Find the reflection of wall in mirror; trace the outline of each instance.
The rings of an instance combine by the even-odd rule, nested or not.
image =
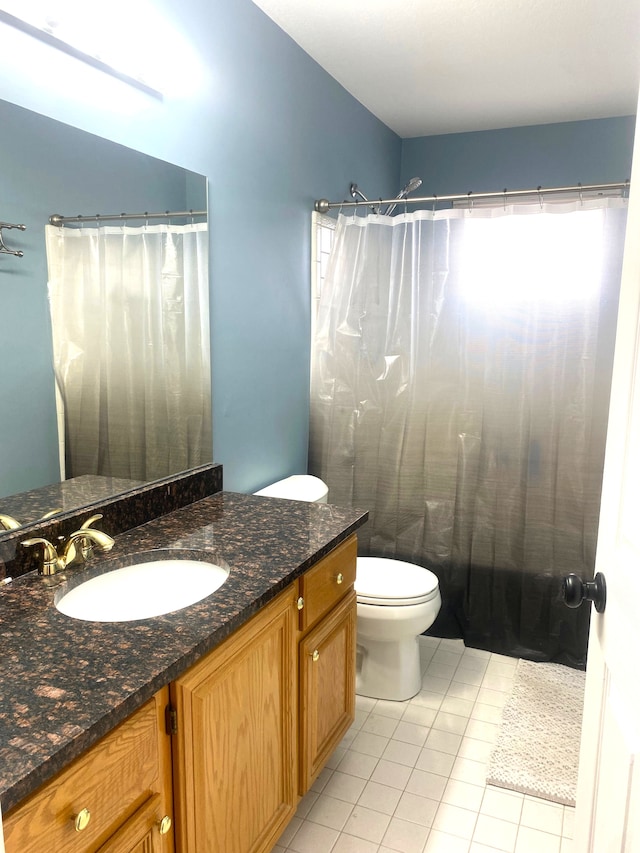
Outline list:
[[[0,316],[0,398],[3,402],[0,418],[0,497],[32,489],[59,480],[58,442],[54,393],[51,333],[47,293],[47,269],[43,230],[50,214],[83,215],[172,210],[206,209],[206,180],[202,177],[16,106],[0,101],[0,149],[2,160],[0,175],[0,221],[21,222],[28,227],[14,242],[24,253],[24,258],[0,257],[0,284],[3,306]]]

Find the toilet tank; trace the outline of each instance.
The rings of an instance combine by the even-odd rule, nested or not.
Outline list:
[[[319,502],[326,503],[328,496],[328,486],[320,479],[311,475],[293,475],[272,484],[254,493],[260,496],[274,497],[311,502]]]

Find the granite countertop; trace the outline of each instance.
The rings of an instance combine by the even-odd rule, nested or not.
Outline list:
[[[31,572],[0,587],[1,688],[0,717],[0,801],[4,813],[73,760],[252,616],[269,600],[366,521],[367,514],[355,509],[221,492],[117,536],[111,553],[93,557],[86,570],[92,572],[132,562],[133,555],[156,549],[176,551],[181,556],[197,555],[224,561],[230,568],[229,578],[219,591],[202,601],[174,613],[142,621],[113,623],[87,622],[66,617],[56,610],[54,602],[78,575],[70,570],[67,578],[45,578]]]

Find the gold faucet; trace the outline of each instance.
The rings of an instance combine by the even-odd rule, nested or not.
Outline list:
[[[86,520],[80,528],[69,535],[65,541],[63,537],[57,548],[45,538],[37,537],[22,541],[21,545],[28,546],[41,543],[44,547],[43,562],[38,574],[47,575],[53,575],[65,569],[75,561],[86,561],[93,554],[93,547],[97,546],[100,551],[108,552],[114,546],[114,539],[104,532],[89,527],[91,523],[103,517],[99,513]]]
[[[64,569],[66,564],[63,562],[56,549],[47,539],[39,537],[35,537],[24,541],[20,544],[24,546],[30,546],[38,543],[42,543],[44,547],[43,561],[42,566],[38,569],[38,573],[44,575],[52,575]]]
[[[0,529],[11,530],[16,530],[24,525],[11,516],[4,514],[0,514]],[[56,508],[49,511],[42,516],[40,520],[46,520],[62,512],[62,508]]]
[[[67,565],[79,556],[71,553],[72,548],[80,548],[80,555],[85,562],[92,556],[94,543],[102,551],[108,551],[113,547],[114,541],[110,536],[98,530],[91,528],[92,524],[103,517],[102,514],[96,514],[84,521],[79,530],[69,535],[68,540],[63,553],[68,553]]]

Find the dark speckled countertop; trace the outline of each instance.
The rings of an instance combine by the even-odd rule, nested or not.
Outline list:
[[[155,549],[220,559],[230,567],[230,576],[221,589],[206,599],[177,612],[142,621],[113,623],[84,622],[59,614],[54,603],[68,586],[78,582],[78,573],[70,570],[67,578],[44,578],[32,572],[0,587],[1,694],[0,707],[0,800],[5,813],[143,704],[151,696],[233,632],[270,599],[365,522],[367,513],[331,505],[282,500],[221,492],[119,535],[109,555],[95,555],[85,571],[93,573],[144,559],[144,553]]]

